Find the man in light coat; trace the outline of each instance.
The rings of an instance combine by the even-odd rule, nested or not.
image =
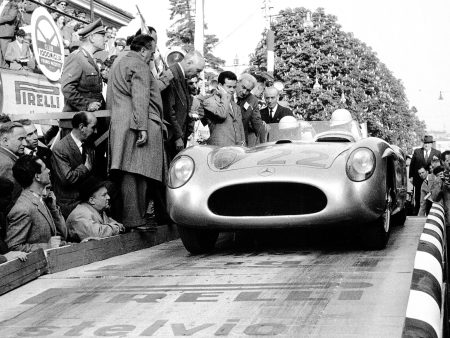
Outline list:
[[[219,74],[218,81],[218,93],[204,100],[203,105],[204,110],[206,119],[210,130],[210,136],[207,142],[209,145],[224,146],[245,145],[245,135],[240,107],[234,102],[233,97],[235,91],[237,78],[233,72],[225,71]]]
[[[125,227],[131,228],[145,226],[146,222],[145,215],[155,184],[163,182],[165,172],[165,158],[163,144],[162,102],[159,90],[148,65],[153,56],[155,49],[155,40],[148,35],[139,35],[134,38],[129,51],[116,64],[111,71],[108,83],[107,102],[107,108],[111,110],[110,139],[110,171],[118,171],[121,177],[120,186],[123,200],[122,221]]]
[[[7,233],[5,242],[10,250],[16,250],[26,252],[30,252],[41,248],[46,249],[50,248],[49,241],[52,236],[60,236],[64,241],[67,236],[67,230],[64,219],[56,203],[55,195],[50,191],[45,189],[50,183],[50,172],[41,159],[31,155],[24,155],[17,160],[13,168],[14,176],[23,188],[23,190],[18,200],[7,216],[8,224]]]
[[[70,238],[75,241],[79,242],[91,238],[103,238],[117,235],[124,231],[124,226],[107,215],[106,211],[109,207],[110,197],[107,190],[106,183],[101,181],[94,177],[90,177],[83,182],[80,188],[80,196],[81,202],[70,214],[66,222]]]

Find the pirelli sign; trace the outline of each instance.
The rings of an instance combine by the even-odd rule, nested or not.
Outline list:
[[[9,115],[20,114],[55,113],[61,112],[64,106],[63,97],[59,83],[55,82],[51,82],[43,75],[21,72],[5,70],[1,70],[0,75],[0,113],[5,113]]]

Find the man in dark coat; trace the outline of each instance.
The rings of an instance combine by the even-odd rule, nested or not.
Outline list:
[[[24,150],[24,154],[30,154],[38,157],[45,163],[46,167],[50,169],[50,172],[52,172],[51,162],[52,152],[50,149],[39,142],[37,132],[36,126],[28,119],[16,121],[22,124],[27,134],[26,139],[27,144]]]
[[[259,109],[259,101],[251,92],[257,83],[256,79],[252,75],[245,73],[240,76],[236,86],[237,103],[241,109],[242,119],[245,135],[246,142],[249,147],[265,142],[265,131],[264,122],[262,121]]]
[[[4,0],[0,2],[0,68],[9,68],[4,56],[8,45],[12,40],[14,36],[15,32],[15,28],[16,20],[18,13],[18,8],[16,0],[12,0],[7,2]]]
[[[147,222],[145,215],[156,186],[164,182],[165,170],[165,156],[163,140],[164,125],[162,116],[163,112],[161,95],[157,83],[150,70],[149,63],[153,56],[156,45],[154,39],[148,35],[138,35],[134,39],[128,52],[122,57],[117,62],[111,71],[108,83],[107,101],[108,107],[111,111],[110,142],[110,150],[111,156],[110,169],[120,173],[123,204],[121,220],[125,227],[132,228],[146,226]]]
[[[71,211],[80,203],[78,185],[91,175],[95,174],[95,152],[89,141],[96,132],[97,118],[90,112],[80,112],[75,114],[72,120],[73,130],[59,141],[55,145],[53,149],[52,166],[54,172],[53,183],[53,187],[57,198],[57,202],[61,209],[63,215],[66,219]]]
[[[6,209],[7,213],[10,210],[20,195],[22,189],[20,185],[13,176],[12,168],[19,157],[23,155],[26,144],[26,131],[20,123],[14,122],[6,122],[0,126],[0,176],[12,182],[14,186],[10,202]]]
[[[261,110],[261,117],[264,122],[268,124],[271,123],[278,123],[282,117],[287,116],[293,116],[293,115],[290,109],[282,106],[278,104],[279,94],[278,90],[274,87],[269,87],[265,89],[264,96],[267,106]]]
[[[432,159],[440,159],[441,152],[433,148],[432,149],[433,141],[433,136],[429,135],[425,135],[423,141],[423,145],[421,148],[415,149],[412,157],[410,167],[409,174],[409,178],[412,182],[414,187],[414,199],[415,197],[414,215],[417,215],[420,207],[420,200],[421,186],[424,180],[419,176],[418,170],[423,167],[427,170],[429,170]]]
[[[167,146],[167,150],[170,160],[180,151],[186,146],[188,136],[192,132],[193,122],[188,116],[192,103],[192,99],[188,89],[186,79],[198,74],[202,71],[205,65],[204,59],[200,52],[194,51],[186,54],[182,61],[173,65],[169,68],[174,76],[167,88],[161,92],[164,108],[164,119],[170,123]]]

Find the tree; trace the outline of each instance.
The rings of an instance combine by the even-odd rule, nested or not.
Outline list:
[[[382,138],[405,149],[410,149],[413,145],[417,145],[425,131],[425,123],[419,120],[414,109],[408,107],[408,103],[402,82],[394,77],[392,73],[377,57],[370,47],[357,39],[350,33],[343,32],[335,16],[326,14],[321,7],[311,14],[313,24],[309,26],[304,24],[307,11],[304,7],[282,10],[272,23],[271,27],[275,35],[275,65],[274,78],[284,83],[287,99],[291,107],[299,110],[306,120],[320,120],[329,119],[332,112],[338,108],[345,108],[352,112],[354,118],[360,122],[367,122],[370,135]],[[267,66],[266,45],[266,31],[258,44],[255,51],[251,56],[251,73],[265,70]]]
[[[189,0],[170,0],[170,20],[174,20],[167,32],[168,40],[166,44],[169,47],[177,46],[183,48],[188,51],[192,50],[194,47],[195,25],[195,11],[193,7],[195,1]],[[225,60],[215,56],[212,51],[219,40],[214,34],[205,34],[205,37],[203,54],[205,58],[206,66],[218,71],[222,71],[221,66],[225,65]],[[205,23],[205,30],[207,29],[207,25]]]

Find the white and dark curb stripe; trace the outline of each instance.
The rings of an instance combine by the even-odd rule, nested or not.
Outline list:
[[[445,235],[445,215],[443,207],[441,205],[434,203],[426,220],[423,231],[421,235],[415,259],[411,287],[402,337],[432,337],[441,338],[443,334],[443,322],[444,306],[446,306],[444,299],[445,289],[444,281],[445,247],[446,240]]]

